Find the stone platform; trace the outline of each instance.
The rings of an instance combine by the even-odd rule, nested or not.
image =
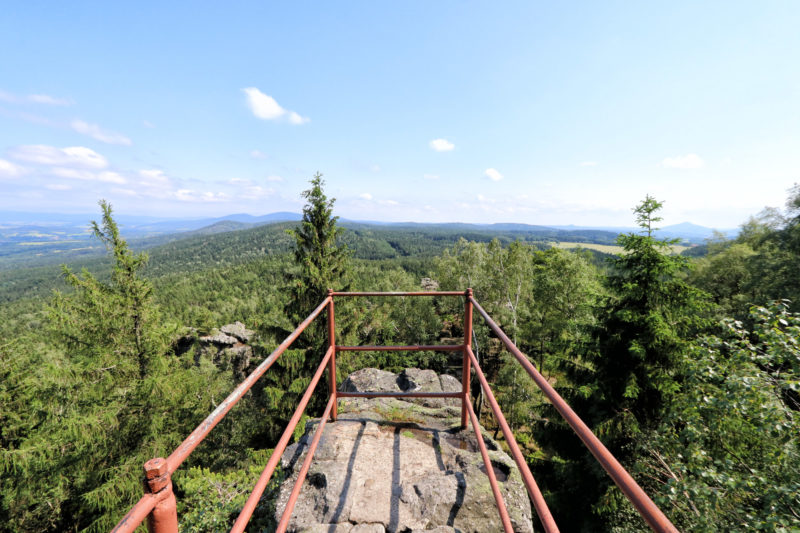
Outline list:
[[[474,431],[460,429],[460,401],[456,399],[347,399],[339,400],[339,419],[326,425],[290,523],[289,531],[316,533],[416,532],[421,531],[480,533],[503,531]],[[399,391],[453,392],[462,390],[460,383],[453,377],[416,369],[408,369],[399,375],[374,369],[364,369],[350,376],[342,386],[345,391]],[[488,435],[483,434],[515,531],[519,533],[532,532],[531,506],[520,475],[513,461]],[[287,476],[281,487],[276,514],[280,519],[318,420],[307,423],[305,436],[285,451],[281,462]]]

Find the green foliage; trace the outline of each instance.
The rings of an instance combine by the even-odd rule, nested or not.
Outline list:
[[[79,277],[65,268],[66,281],[74,288],[73,294],[55,294],[50,309],[53,346],[43,357],[22,353],[4,354],[4,367],[11,382],[21,384],[12,390],[13,428],[3,435],[2,477],[14,479],[2,492],[5,527],[11,530],[82,530],[99,531],[109,529],[141,495],[139,479],[143,462],[171,450],[189,430],[186,424],[212,408],[210,398],[221,387],[215,368],[194,369],[191,362],[168,356],[169,338],[175,327],[162,322],[158,309],[152,301],[152,286],[138,274],[147,256],[132,253],[120,236],[109,205],[102,201],[103,225],[93,224],[94,232],[107,247],[114,260],[111,281],[105,284],[85,270]]]
[[[174,477],[176,489],[181,531],[194,533],[217,532],[225,532],[229,531],[252,490],[253,480],[257,479],[273,450],[248,451],[248,460],[237,469],[222,473],[199,467],[195,467],[178,471]],[[283,475],[279,465],[256,508],[248,524],[249,531],[266,531],[275,529],[275,499]]]
[[[724,321],[724,335],[706,337],[691,346],[686,359],[685,379],[663,421],[642,445],[644,460],[637,466],[662,508],[668,509],[679,527],[688,531],[797,531],[800,527],[800,422],[798,415],[800,383],[800,315],[789,313],[786,303],[772,302],[766,307],[754,307],[751,312],[754,329],[751,333],[743,329],[741,323],[731,320]]]
[[[671,241],[657,240],[652,236],[661,204],[649,196],[633,210],[642,233],[621,235],[618,241],[625,251],[615,258],[606,282],[610,294],[600,313],[592,340],[582,357],[562,362],[569,381],[557,387],[560,393],[623,465],[633,465],[637,458],[632,444],[645,432],[653,428],[660,422],[664,409],[676,394],[686,343],[705,323],[703,318],[706,306],[703,295],[685,283],[681,275],[687,266],[687,259],[670,254]],[[571,530],[602,529],[619,513],[622,496],[584,448],[576,445],[574,435],[552,408],[547,408],[536,437],[550,454],[559,458],[540,466],[542,477],[554,500],[554,512],[562,517]],[[576,476],[569,484],[559,484],[558,480]],[[570,494],[584,495],[578,504]]]
[[[339,243],[343,230],[336,225],[338,217],[332,215],[335,199],[328,199],[323,190],[324,181],[318,172],[311,180],[311,188],[301,194],[308,201],[303,210],[303,218],[299,228],[288,231],[295,239],[294,259],[300,270],[299,276],[291,276],[290,283],[292,298],[287,314],[298,323],[320,303],[325,296],[328,289],[343,290],[341,283],[347,269],[349,254],[347,248]]]

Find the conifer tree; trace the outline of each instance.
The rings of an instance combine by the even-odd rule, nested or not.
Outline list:
[[[607,279],[610,295],[602,309],[593,336],[582,357],[564,366],[570,384],[559,387],[561,394],[623,465],[632,466],[636,461],[634,441],[659,423],[669,402],[677,390],[687,342],[707,323],[705,297],[702,293],[686,284],[681,274],[687,267],[687,259],[670,253],[673,241],[654,238],[661,203],[648,195],[634,210],[640,232],[619,235],[618,242],[624,251],[612,260],[612,269]],[[543,466],[544,477],[554,482],[549,484],[555,508],[561,507],[570,530],[597,530],[609,526],[604,522],[613,512],[615,521],[632,509],[622,503],[625,498],[557,414],[553,411],[546,417],[548,424],[537,433],[537,440],[560,459]]]
[[[316,173],[310,182],[312,187],[301,194],[308,201],[303,209],[303,218],[299,228],[288,231],[295,239],[294,259],[300,270],[300,275],[292,278],[291,290],[292,298],[287,310],[290,317],[296,323],[304,319],[324,298],[328,288],[341,289],[341,284],[348,265],[349,253],[346,246],[339,243],[344,230],[336,225],[339,216],[333,216],[334,198],[328,199],[323,190],[324,182],[320,173]]]
[[[316,173],[310,181],[311,187],[301,194],[308,201],[303,209],[303,218],[298,228],[288,231],[295,239],[294,261],[297,268],[290,271],[286,277],[290,290],[290,300],[284,309],[290,325],[283,331],[279,328],[274,328],[276,333],[281,336],[287,335],[319,305],[327,294],[327,288],[346,290],[344,283],[349,263],[349,253],[347,248],[339,242],[343,230],[336,225],[338,217],[333,215],[334,198],[328,199],[323,190],[324,182],[320,173]],[[291,415],[324,354],[327,341],[327,326],[323,312],[304,332],[295,342],[277,361],[274,369],[265,376],[265,392],[272,412],[276,414],[274,422],[269,430],[271,438],[277,438],[282,427]],[[307,411],[312,414],[322,406],[323,395],[313,395]],[[345,313],[339,313],[337,323],[339,329],[343,325]]]
[[[169,354],[170,336],[175,327],[164,323],[152,297],[152,285],[140,275],[148,257],[131,252],[113,219],[111,206],[102,200],[102,223],[92,223],[93,232],[106,246],[113,260],[110,282],[100,280],[85,269],[79,276],[64,266],[64,275],[73,292],[55,294],[49,309],[52,351],[27,370],[32,376],[21,391],[30,395],[31,412],[19,411],[23,427],[2,457],[2,478],[14,480],[2,491],[4,512],[10,530],[63,531],[108,531],[141,496],[141,468],[145,460],[169,453],[198,421],[212,408],[211,396],[229,388],[213,367],[193,368],[193,361],[183,361]]]

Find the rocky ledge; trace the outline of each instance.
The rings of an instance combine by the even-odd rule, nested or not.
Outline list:
[[[289,531],[313,533],[448,532],[481,533],[503,531],[474,431],[460,429],[460,404],[458,399],[346,399],[339,400],[339,419],[326,425],[290,522]],[[399,375],[375,369],[364,369],[349,376],[341,388],[347,392],[394,391],[454,392],[462,390],[459,381],[452,376],[439,375],[429,370],[407,369]],[[484,432],[484,438],[516,533],[532,532],[531,505],[515,462]],[[306,426],[305,435],[282,455],[282,465],[287,475],[280,489],[275,518],[280,519],[319,420],[312,420]]]

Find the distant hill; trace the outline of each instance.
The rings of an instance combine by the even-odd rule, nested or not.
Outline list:
[[[701,244],[707,239],[711,238],[715,232],[719,232],[723,234],[728,238],[734,238],[738,235],[739,229],[718,229],[702,226],[688,222],[681,223],[662,227],[654,233],[658,238],[679,239],[687,243],[697,244]],[[634,227],[610,226],[596,227],[567,225],[565,226],[552,226],[555,228],[565,230],[596,230],[607,231],[617,233],[635,233],[640,231],[640,228]]]

